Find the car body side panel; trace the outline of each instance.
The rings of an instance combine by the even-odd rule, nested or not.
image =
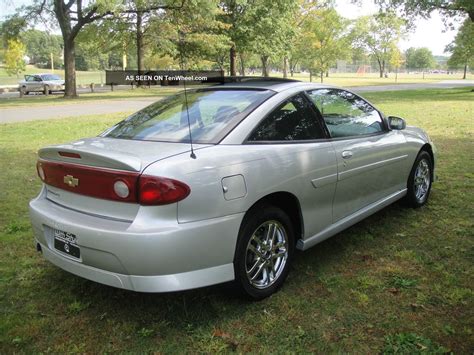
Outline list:
[[[364,137],[340,140],[335,140],[334,144],[338,161],[338,180],[333,208],[334,222],[338,221],[362,208],[406,187],[406,183],[409,172],[408,155],[405,137],[400,131],[390,131],[382,134]],[[343,157],[344,153],[349,153],[353,155],[348,158]]]
[[[305,235],[312,235],[332,223],[332,212],[331,208],[336,182],[337,170],[334,150],[330,142],[313,143],[266,145],[221,145],[196,152],[197,159],[193,160],[184,155],[165,164],[153,164],[146,169],[144,173],[166,176],[183,181],[191,187],[191,195],[178,203],[178,223],[186,223],[238,213],[245,212],[260,199],[274,192],[289,192],[298,198],[305,223]],[[221,181],[224,177],[242,175],[244,179],[247,193],[240,198],[226,200]]]

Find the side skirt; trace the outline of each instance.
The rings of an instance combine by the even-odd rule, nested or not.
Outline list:
[[[319,243],[329,238],[353,225],[378,211],[398,200],[407,194],[407,189],[405,188],[367,206],[344,218],[331,225],[322,231],[311,237],[305,240],[299,239],[296,246],[298,250],[306,250]]]

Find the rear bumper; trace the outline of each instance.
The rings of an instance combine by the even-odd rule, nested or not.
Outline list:
[[[142,292],[168,292],[196,288],[234,280],[233,260],[238,232],[244,213],[194,222],[180,224],[175,220],[160,221],[158,217],[145,224],[136,222],[154,216],[140,216],[140,211],[134,223],[113,220],[92,216],[60,206],[46,199],[43,194],[30,202],[30,215],[36,242],[40,244],[44,257],[57,266],[73,274],[107,285]],[[59,251],[54,248],[54,228],[76,235],[81,254],[80,259],[73,258]]]
[[[193,271],[176,274],[153,276],[147,276],[127,275],[110,272],[69,260],[47,246],[40,243],[44,257],[52,263],[62,269],[76,275],[96,282],[114,287],[141,292],[169,292],[197,288],[224,282],[234,280],[234,271],[232,263],[214,267]]]

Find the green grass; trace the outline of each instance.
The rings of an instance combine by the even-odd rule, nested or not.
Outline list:
[[[366,96],[387,113],[407,117],[407,123],[425,127],[439,149],[438,176],[429,204],[417,211],[394,204],[340,234],[297,256],[288,280],[280,292],[261,302],[251,303],[239,299],[226,287],[220,286],[171,294],[142,294],[116,289],[91,282],[64,272],[44,260],[34,249],[27,207],[28,201],[38,193],[40,185],[35,172],[36,150],[42,146],[97,134],[117,120],[121,114],[0,125],[0,348],[0,353],[77,352],[224,352],[413,353],[471,352],[474,346],[474,294],[472,280],[474,213],[473,207],[474,149],[473,143],[474,93],[465,88],[448,90],[425,90],[370,94]]]

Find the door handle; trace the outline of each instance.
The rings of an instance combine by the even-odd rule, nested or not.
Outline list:
[[[343,159],[350,159],[353,155],[352,151],[343,151],[342,154],[341,153]]]

